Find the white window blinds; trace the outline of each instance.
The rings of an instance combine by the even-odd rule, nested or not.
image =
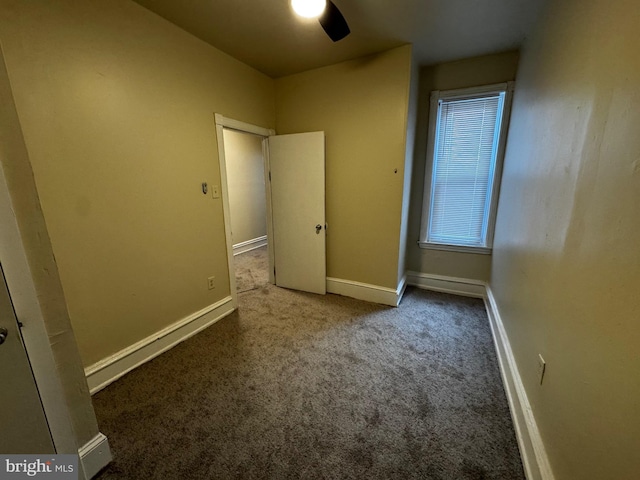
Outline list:
[[[441,244],[485,247],[487,242],[487,231],[502,116],[505,93],[494,93],[483,97],[444,99],[439,99],[435,137],[428,233],[427,242]]]

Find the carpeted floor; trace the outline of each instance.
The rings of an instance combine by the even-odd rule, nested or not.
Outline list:
[[[238,293],[243,293],[267,285],[269,281],[268,268],[268,259],[267,246],[264,246],[239,255],[234,256],[234,263],[237,288]]]
[[[409,288],[399,308],[390,308],[333,295],[319,296],[263,285],[240,294],[238,311],[129,374],[93,397],[101,431],[108,436],[115,459],[97,479],[408,479],[445,480],[524,479],[513,427],[500,377],[487,317],[481,301]]]

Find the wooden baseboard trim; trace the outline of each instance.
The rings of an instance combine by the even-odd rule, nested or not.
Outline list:
[[[484,282],[476,280],[428,274],[409,271],[407,275],[407,284],[420,288],[465,296],[480,298],[484,300],[498,359],[503,383],[507,397],[525,473],[527,480],[554,480],[554,475],[522,381],[509,340],[500,315],[498,307],[490,287]]]
[[[102,433],[98,433],[95,437],[80,448],[78,452],[79,458],[82,465],[82,470],[84,473],[84,479],[89,480],[94,477],[97,473],[110,463],[112,459],[112,455],[110,449],[107,437]]]
[[[254,250],[262,247],[267,245],[267,235],[233,245],[233,254],[234,256]]]
[[[91,394],[94,394],[130,371],[147,362],[233,312],[234,308],[231,295],[216,303],[205,308],[126,348],[115,354],[95,363],[84,370]]]
[[[353,281],[327,277],[327,292],[371,302],[395,307],[398,306],[401,296],[405,288],[399,285],[398,289],[394,289],[380,286]]]
[[[470,297],[480,298],[484,298],[486,290],[486,286],[485,282],[478,280],[453,277],[409,271],[406,275],[408,284],[419,288]]]
[[[513,421],[525,473],[527,480],[554,480],[554,475],[533,413],[516,363],[515,358],[494,297],[491,288],[487,286],[484,300],[489,319],[502,377]]]

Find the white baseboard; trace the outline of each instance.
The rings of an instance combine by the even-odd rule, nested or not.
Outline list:
[[[554,480],[553,472],[541,437],[511,348],[509,339],[505,330],[495,299],[489,286],[486,289],[485,304],[488,315],[499,362],[501,373],[513,420],[526,478],[530,480]]]
[[[404,292],[406,281],[402,280],[397,289],[395,289],[357,282],[353,281],[327,277],[326,282],[326,288],[328,293],[336,294],[380,304],[397,307]]]
[[[84,480],[89,480],[93,477],[112,460],[112,456],[107,438],[104,434],[100,433],[79,449],[78,453],[84,475]]]
[[[484,298],[486,290],[486,283],[482,281],[472,279],[468,279],[416,272],[412,271],[408,271],[406,275],[408,284],[423,289],[436,291],[464,296],[479,298]]]
[[[233,256],[243,253],[262,247],[267,245],[267,235],[233,245]]]
[[[432,290],[484,299],[499,362],[500,368],[527,480],[554,480],[554,475],[527,396],[495,299],[489,286],[480,281],[412,272],[408,272],[396,289],[327,277],[327,292],[391,306],[398,306],[407,285]],[[189,316],[151,336],[85,369],[90,390],[93,394],[132,370],[233,312],[232,298],[228,297],[219,302]],[[79,451],[87,480],[93,476],[112,459],[106,437],[100,434]]]
[[[91,394],[94,394],[130,371],[145,363],[233,312],[234,308],[231,295],[216,303],[205,308],[124,349],[113,355],[101,360],[85,369],[85,373]]]
[[[419,288],[484,299],[499,363],[502,378],[508,401],[525,473],[527,480],[554,480],[554,475],[527,396],[511,347],[510,342],[503,325],[495,299],[489,286],[484,282],[477,280],[443,276],[409,271],[406,275],[408,284]]]

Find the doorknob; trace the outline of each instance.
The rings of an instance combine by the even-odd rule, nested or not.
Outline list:
[[[6,328],[0,327],[0,345],[4,343],[8,334],[8,332]]]
[[[319,224],[317,224],[315,228],[316,228],[316,234],[319,234],[322,229],[322,226]]]

